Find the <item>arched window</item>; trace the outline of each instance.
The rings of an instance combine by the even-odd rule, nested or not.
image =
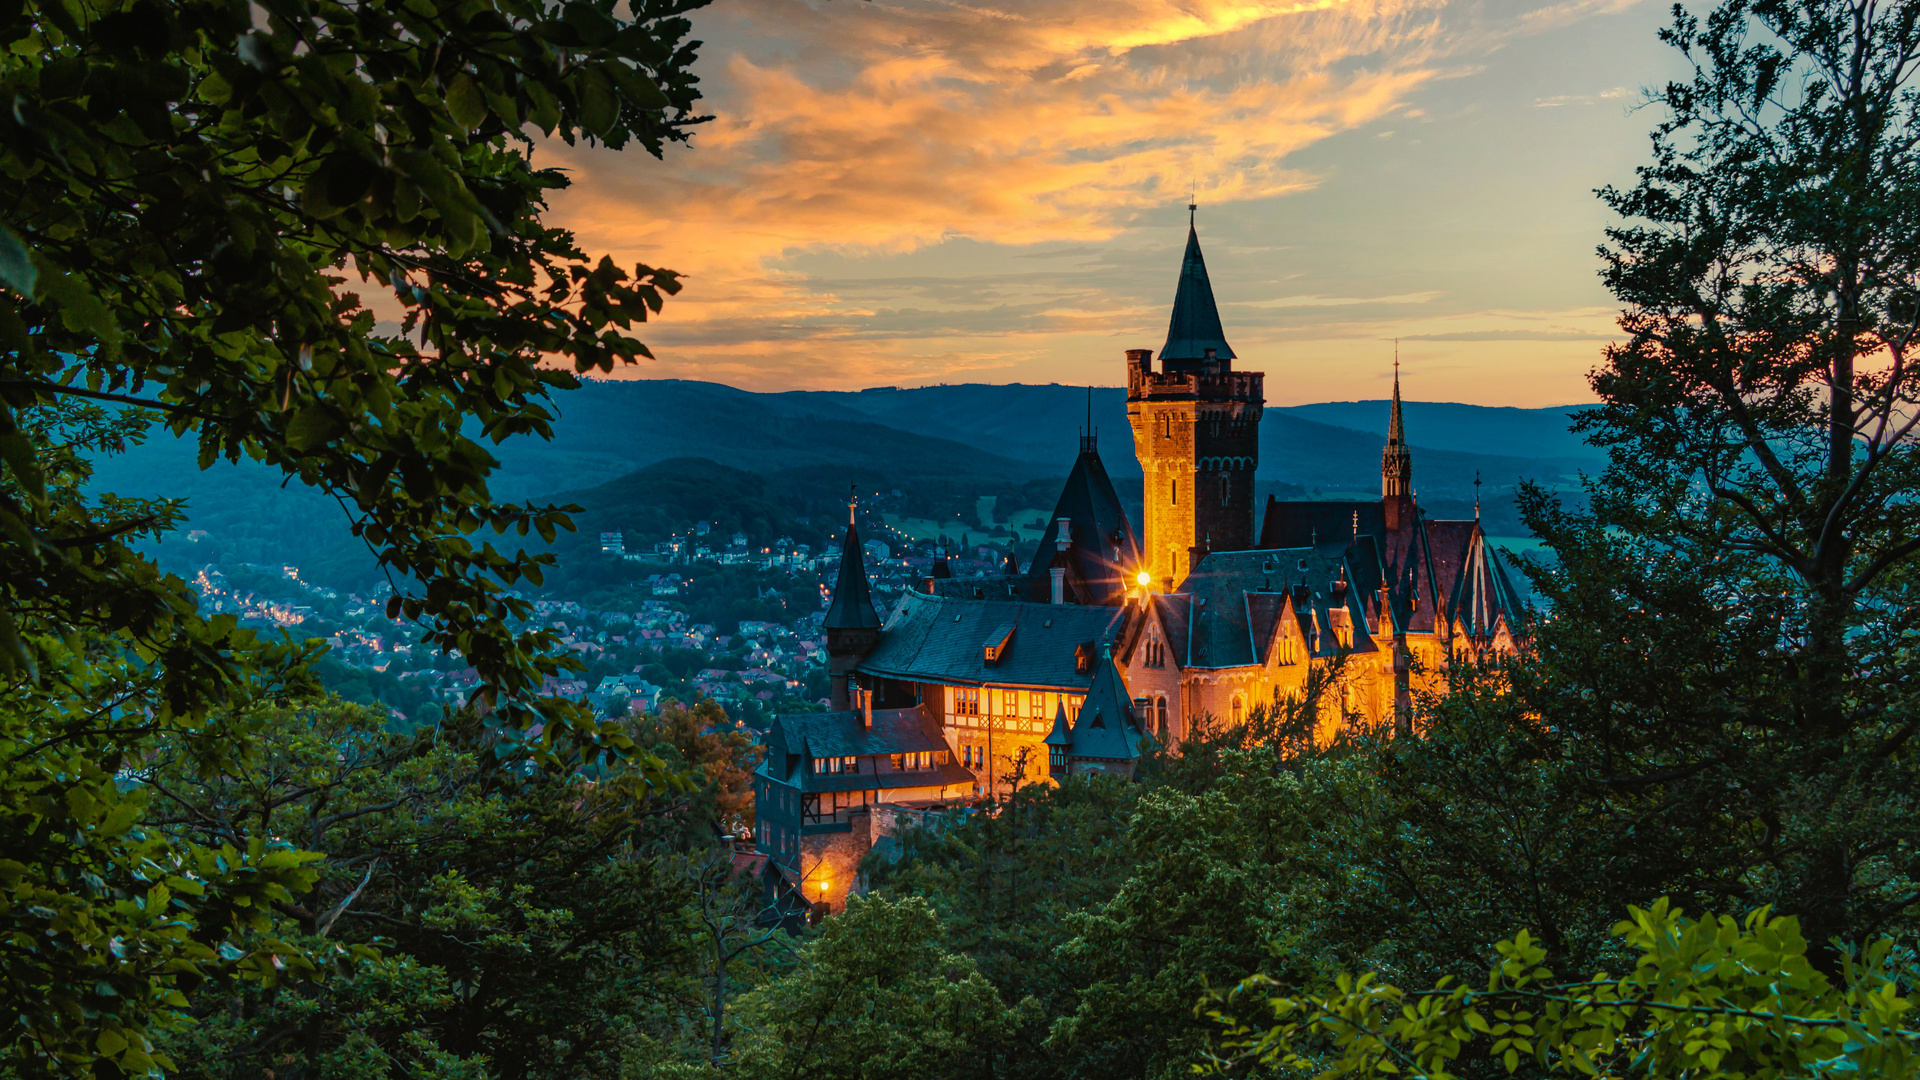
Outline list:
[[[1240,695],[1236,694],[1232,697],[1231,708],[1231,712],[1232,722],[1237,725],[1243,721],[1244,713],[1244,702]]]
[[[1157,699],[1156,705],[1157,717],[1157,729],[1158,737],[1164,742],[1168,735],[1168,705],[1166,697],[1162,696]]]
[[[1170,501],[1171,505],[1178,505],[1178,484],[1177,480],[1170,481]]]
[[[1229,502],[1230,488],[1230,476],[1224,473],[1220,478],[1220,499],[1223,506]]]

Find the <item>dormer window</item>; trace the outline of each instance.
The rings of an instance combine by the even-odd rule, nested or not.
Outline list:
[[[995,665],[1000,661],[1009,647],[1017,625],[1009,623],[1001,625],[992,633],[984,644],[983,653],[983,662],[988,665]]]

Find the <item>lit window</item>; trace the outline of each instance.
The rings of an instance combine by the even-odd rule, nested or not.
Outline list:
[[[1231,705],[1231,713],[1233,723],[1238,724],[1242,722],[1244,709],[1244,703],[1242,699],[1239,695],[1235,695],[1232,700]]]
[[[1031,692],[1029,698],[1030,716],[1045,718],[1045,696],[1043,692]]]
[[[1003,691],[1002,707],[1004,715],[1015,716],[1019,715],[1018,702],[1018,692],[1011,690]]]

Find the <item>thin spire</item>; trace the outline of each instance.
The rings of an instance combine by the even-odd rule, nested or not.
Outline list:
[[[1481,509],[1480,488],[1482,483],[1480,471],[1476,469],[1476,477],[1474,482],[1475,490],[1474,510],[1475,514],[1475,521],[1478,522],[1481,517]]]
[[[1224,337],[1224,331],[1198,239],[1193,216],[1198,204],[1190,203],[1190,228],[1170,319],[1168,336],[1160,354],[1160,360],[1205,360],[1210,349],[1217,360],[1229,361],[1237,357]]]
[[[855,524],[857,503],[857,483],[850,483],[850,491],[848,507],[848,522],[850,528]]]
[[[1405,433],[1399,376],[1398,338],[1394,340],[1394,364],[1393,387],[1387,443],[1383,451],[1382,468],[1383,497],[1389,499],[1412,498],[1411,477],[1411,457]]]

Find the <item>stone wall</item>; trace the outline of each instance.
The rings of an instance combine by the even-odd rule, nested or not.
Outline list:
[[[801,884],[808,901],[815,904],[826,902],[829,914],[844,910],[846,897],[855,890],[859,864],[872,846],[872,813],[868,810],[857,810],[848,814],[850,821],[850,831],[804,834],[801,839]]]

